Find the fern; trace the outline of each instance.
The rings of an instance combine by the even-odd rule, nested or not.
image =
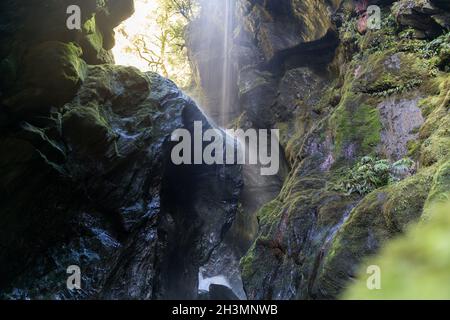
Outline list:
[[[398,182],[407,176],[412,174],[414,170],[415,164],[411,159],[407,158],[398,161],[392,164],[387,159],[377,159],[367,156],[361,159],[354,167],[345,174],[343,179],[338,185],[338,190],[346,192],[348,194],[356,193],[362,195],[368,194],[374,190],[380,188],[389,184]]]

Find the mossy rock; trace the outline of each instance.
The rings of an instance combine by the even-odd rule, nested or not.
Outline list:
[[[294,174],[286,182],[278,198],[269,203],[258,212],[259,229],[258,236],[252,247],[241,260],[242,277],[249,299],[279,299],[294,298],[298,295],[304,298],[308,296],[308,280],[314,278],[314,271],[317,260],[323,253],[323,242],[333,235],[334,229],[342,223],[343,215],[351,210],[355,202],[355,198],[331,191],[326,191],[326,181],[324,177],[319,175],[304,176],[300,178]]]
[[[323,265],[319,270],[317,279],[312,292],[316,294],[324,291],[327,297],[336,297],[347,285],[349,278],[354,277],[362,258],[375,253],[390,239],[401,232],[410,224],[418,220],[423,212],[423,208],[433,181],[434,168],[430,168],[401,182],[373,192],[368,195],[353,209],[348,220],[342,227],[332,242],[330,249],[325,255]]]
[[[450,115],[449,111],[450,107],[450,77],[448,75],[434,79],[434,86],[430,86],[430,90],[435,91],[432,89],[437,87],[438,94],[432,95],[422,101],[422,108],[424,108],[426,112],[426,120],[424,124],[420,129],[419,133],[420,149],[418,152],[419,161],[424,166],[430,166],[448,158],[450,150]]]
[[[434,177],[433,184],[425,205],[425,218],[429,218],[431,216],[432,208],[438,203],[444,203],[450,201],[450,161],[447,161],[439,167]]]
[[[341,297],[345,299],[450,299],[450,293],[448,286],[450,279],[450,203],[434,207],[430,210],[432,218],[426,223],[413,226],[401,237],[387,244],[377,256],[366,261],[360,266],[357,279]],[[368,278],[367,267],[372,265],[378,266],[380,271],[381,289],[369,290],[367,284]]]
[[[65,138],[68,143],[71,150],[79,154],[78,156],[90,157],[94,157],[102,156],[114,140],[115,136],[110,126],[100,113],[98,107],[94,104],[84,106],[78,106],[74,107],[63,115],[62,122],[62,131]]]
[[[415,175],[396,184],[391,185],[387,188],[388,196],[382,208],[383,214],[386,220],[387,225],[390,230],[403,232],[411,223],[418,221],[422,214],[423,209],[433,183],[433,179],[436,169],[434,166],[420,171]]]
[[[83,35],[81,41],[80,39],[80,44],[83,49],[83,58],[87,63],[92,65],[103,64],[114,64],[114,58],[111,52],[106,50],[104,47],[104,37],[98,25],[97,21],[97,17],[95,15],[85,22],[82,28]]]
[[[385,96],[410,90],[422,84],[427,78],[430,71],[425,61],[417,56],[417,54],[410,53],[398,52],[393,48],[388,50],[374,53],[364,57],[355,72],[355,80],[352,85],[352,90],[356,92],[362,92],[379,96]]]
[[[4,102],[11,112],[24,114],[28,113],[45,112],[52,106],[58,107],[73,98],[81,82],[85,79],[87,67],[85,62],[81,59],[82,51],[80,47],[73,43],[65,43],[54,41],[48,41],[40,44],[30,49],[23,62],[23,72],[20,76],[20,83],[17,89],[18,93],[9,98],[5,99]]]
[[[81,103],[86,104],[94,101],[101,105],[109,101],[116,112],[122,114],[132,116],[136,110],[134,108],[141,102],[147,98],[150,92],[150,77],[133,67],[110,65],[96,65],[94,66],[89,66],[87,76],[82,86],[77,94]]]
[[[340,27],[341,43],[333,66],[340,77],[328,90],[324,87],[322,101],[313,106],[314,115],[276,122],[277,128],[281,129],[281,142],[293,168],[278,198],[264,207],[258,214],[260,227],[257,239],[241,263],[244,285],[250,299],[336,298],[358,273],[359,265],[365,265],[364,258],[377,253],[384,245],[427,216],[428,206],[432,208],[434,203],[445,201],[448,197],[449,118],[450,89],[445,68],[446,52],[440,49],[433,53],[428,41],[415,39],[415,30],[400,31],[392,15],[383,10],[382,30],[368,30],[364,36],[357,34],[354,19]],[[411,140],[407,141],[409,153],[415,160],[410,172],[400,178],[384,181],[365,193],[348,196],[331,187],[342,179],[341,173],[351,169],[355,160],[365,155],[388,158],[394,161],[402,158],[405,154],[392,158],[382,154],[385,143],[383,133],[392,127],[385,124],[380,104],[388,99],[394,101],[414,101],[414,111],[422,116],[421,122],[411,129]],[[397,112],[394,116],[411,112],[392,104]],[[418,111],[415,103],[423,97],[423,101]],[[308,120],[314,125],[303,130]],[[355,14],[353,6],[347,15]],[[323,166],[330,159],[331,166]],[[402,126],[400,121],[391,124]]]
[[[335,154],[337,154],[337,158],[353,159],[358,155],[372,154],[381,139],[381,134],[382,126],[380,118],[379,110],[375,107],[365,104],[363,96],[359,94],[347,93],[340,104],[330,117],[329,122],[329,126],[333,134],[335,145]]]

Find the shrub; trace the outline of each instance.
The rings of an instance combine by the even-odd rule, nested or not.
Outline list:
[[[364,195],[369,193],[376,189],[380,188],[389,184],[397,182],[412,174],[415,167],[415,162],[408,158],[402,159],[392,164],[389,160],[383,159],[376,159],[367,155],[361,159],[354,167],[345,174],[343,179],[338,186],[339,190],[347,192],[348,194],[357,193],[361,195]]]

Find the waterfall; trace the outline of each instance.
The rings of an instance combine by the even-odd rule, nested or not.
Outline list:
[[[190,50],[190,59],[193,63],[195,80],[201,86],[202,92],[206,99],[200,102],[207,116],[223,128],[229,127],[231,122],[241,114],[238,98],[237,77],[238,61],[239,57],[235,53],[235,29],[239,27],[236,6],[236,0],[201,0],[202,7],[200,17],[190,25],[188,32],[188,46]],[[219,284],[230,288],[239,299],[247,299],[243,288],[239,265],[240,258],[246,253],[256,236],[258,229],[256,213],[262,206],[276,197],[282,186],[282,174],[274,176],[263,176],[259,173],[262,166],[247,164],[243,168],[244,186],[241,197],[242,211],[237,216],[233,225],[226,235],[224,241],[212,254],[209,260],[199,270],[199,292],[208,291],[209,284]],[[245,149],[254,154],[258,154],[257,148],[248,145],[247,141],[239,141],[240,145],[245,145]]]
[[[197,77],[196,82],[201,85],[203,98],[197,97],[207,116],[219,126],[226,129],[235,115],[237,96],[235,73],[233,69],[235,65],[232,58],[233,34],[235,23],[235,0],[200,0],[201,8],[200,16],[189,25],[188,35],[189,39],[190,59],[194,64],[194,73]],[[243,299],[247,298],[243,289],[239,268],[240,255],[236,253],[232,243],[226,240],[212,253],[210,258],[199,270],[199,280],[198,287],[199,293],[209,291],[209,285],[214,284],[226,286],[231,289],[238,298]]]
[[[220,107],[220,114],[221,126],[225,127],[231,119],[230,118],[230,112],[232,101],[232,83],[233,79],[232,74],[232,65],[231,52],[233,39],[234,19],[234,4],[235,0],[222,0],[224,8],[223,15],[224,24],[223,41],[223,57],[221,81],[222,85]]]
[[[199,97],[194,93],[192,94],[203,108],[210,118],[218,125],[225,128],[234,117],[237,116],[237,105],[236,101],[237,95],[237,82],[235,74],[235,62],[232,57],[233,43],[233,32],[236,24],[235,13],[235,4],[236,0],[200,0],[201,6],[201,11],[199,17],[189,25],[187,35],[187,45],[194,76],[196,83],[200,85],[202,93]]]

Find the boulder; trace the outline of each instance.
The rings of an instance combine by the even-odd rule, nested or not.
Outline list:
[[[446,30],[449,30],[450,24],[450,15],[444,11],[431,0],[422,1],[416,0],[402,0],[395,3],[392,7],[393,13],[397,21],[401,26],[410,27],[416,30],[416,37],[421,38],[433,38],[441,34]]]
[[[23,59],[22,73],[14,94],[3,101],[9,112],[22,115],[48,112],[50,107],[59,107],[73,97],[85,76],[87,67],[85,62],[81,59],[82,51],[80,47],[74,43],[66,43],[55,41],[49,41],[41,43],[30,49]]]
[[[212,127],[193,101],[188,98],[170,81],[154,73],[145,74],[133,68],[108,65],[87,67],[85,79],[72,100],[60,109],[52,111],[52,121],[40,122],[33,118],[20,132],[1,137],[1,145],[9,150],[9,156],[2,158],[3,169],[1,191],[11,194],[23,183],[28,187],[8,198],[1,198],[2,221],[0,228],[3,242],[9,245],[0,249],[2,292],[10,297],[33,298],[81,298],[98,297],[111,299],[196,298],[198,271],[221,241],[235,218],[242,181],[239,166],[176,166],[171,161],[170,155],[173,144],[170,138],[174,129],[183,128],[193,131],[193,121],[201,121],[205,130]],[[65,287],[66,269],[69,265],[79,265],[83,271],[83,291],[78,293],[68,291]],[[19,239],[11,235],[19,231],[27,235]]]

